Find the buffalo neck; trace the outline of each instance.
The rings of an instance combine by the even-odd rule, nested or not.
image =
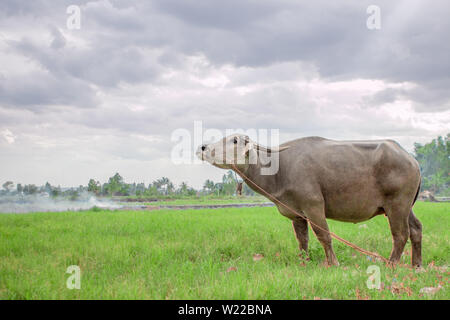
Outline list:
[[[276,174],[272,175],[261,175],[261,169],[262,167],[259,160],[257,164],[249,164],[242,172],[246,176],[240,175],[247,185],[252,188],[255,192],[265,195],[258,188],[253,185],[255,184],[259,186],[259,187],[272,194],[276,191]]]

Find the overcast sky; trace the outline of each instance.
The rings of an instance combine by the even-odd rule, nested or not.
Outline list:
[[[314,135],[335,139],[395,139],[411,152],[414,142],[426,142],[437,136],[450,132],[450,5],[448,1],[365,1],[235,0],[87,1],[1,0],[0,6],[0,183],[10,179],[15,182],[69,186],[86,185],[90,177],[104,182],[117,171],[125,180],[149,183],[164,175],[177,184],[185,181],[197,188],[208,178],[218,181],[224,171],[206,164],[176,165],[171,161],[171,151],[176,143],[170,137],[178,127],[193,131],[195,121],[202,121],[204,129],[279,129],[281,142],[300,137]],[[367,29],[366,21],[370,15],[366,12],[368,5],[377,5],[381,11],[381,29]],[[68,5],[78,5],[81,13],[80,29],[68,29]]]

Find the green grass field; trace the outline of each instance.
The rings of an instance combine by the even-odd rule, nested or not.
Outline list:
[[[298,256],[298,246],[289,220],[281,216],[275,208],[234,208],[206,210],[101,211],[97,210],[74,212],[18,214],[0,214],[0,299],[326,299],[449,299],[448,288],[450,248],[449,237],[450,203],[419,203],[414,208],[424,227],[423,247],[424,271],[419,272],[404,266],[392,269],[379,262],[373,262],[348,247],[334,240],[334,247],[341,266],[328,268],[321,265],[324,258],[322,247],[310,230],[310,261],[303,263]],[[331,230],[366,249],[379,252],[388,258],[391,248],[391,238],[387,220],[383,215],[359,224],[329,221]],[[81,269],[81,289],[68,290],[66,268],[71,265],[78,265]],[[367,267],[374,264],[381,268],[381,289],[367,289],[366,282],[368,278]],[[421,287],[443,287],[433,295],[419,294]],[[411,244],[408,243],[402,261],[409,264]],[[254,261],[254,254],[264,255],[262,259]]]

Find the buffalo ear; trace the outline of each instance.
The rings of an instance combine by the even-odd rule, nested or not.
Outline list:
[[[251,150],[255,149],[254,145],[251,141],[247,140],[245,142],[244,152],[243,152],[245,157],[247,157],[249,154],[250,150]]]
[[[254,147],[254,146],[250,139],[248,135],[246,135],[243,137],[244,143],[244,149],[243,154],[246,158],[248,155],[250,150],[255,148]]]
[[[257,164],[258,155],[257,146],[251,141],[247,142],[244,149],[244,156],[248,164]]]

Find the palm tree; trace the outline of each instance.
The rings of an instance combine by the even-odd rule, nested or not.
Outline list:
[[[204,182],[203,188],[208,194],[214,191],[214,187],[215,185],[213,181],[208,179]]]
[[[164,193],[162,194],[166,195],[173,192],[174,188],[174,186],[172,182],[166,177],[163,177],[153,182],[153,186],[155,186],[159,192]]]
[[[186,182],[182,182],[180,185],[180,186],[177,192],[182,195],[186,195],[189,187],[188,186]]]

